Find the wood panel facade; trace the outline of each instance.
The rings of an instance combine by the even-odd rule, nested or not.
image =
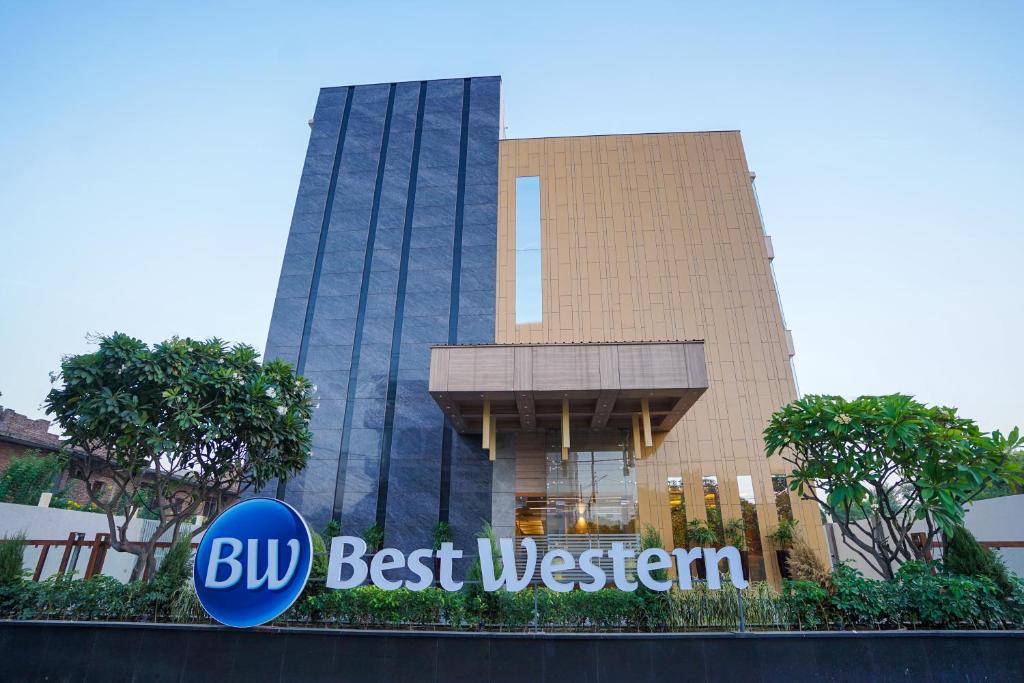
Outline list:
[[[709,387],[653,455],[637,465],[641,521],[655,525],[668,546],[672,537],[667,478],[682,476],[687,519],[705,518],[702,477],[717,476],[724,520],[742,516],[737,476],[752,475],[761,539],[778,523],[771,476],[787,472],[782,460],[764,457],[762,431],[772,413],[797,395],[788,342],[766,240],[739,131],[501,140],[499,170],[496,344],[672,341],[703,338]],[[540,177],[543,321],[517,326],[515,322],[515,187],[519,176]],[[827,551],[816,505],[793,498],[793,510],[804,536],[827,563]],[[776,581],[779,575],[770,546],[764,542],[767,576]]]

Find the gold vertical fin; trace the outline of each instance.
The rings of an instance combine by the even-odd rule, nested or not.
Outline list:
[[[561,443],[563,449],[568,449],[570,445],[569,418],[569,400],[564,398],[562,400],[562,445]]]
[[[632,434],[634,451],[634,455],[638,460],[645,456],[642,446],[640,424],[640,417],[636,414],[632,414]]]
[[[492,416],[488,420],[489,432],[489,442],[488,446],[489,454],[489,460],[494,461],[496,458],[496,440],[497,432],[496,417]]]
[[[485,399],[483,403],[482,432],[482,447],[489,450],[491,442],[490,434],[491,422],[491,404],[489,399]]]
[[[644,445],[648,448],[653,448],[653,442],[651,421],[649,401],[648,399],[642,399],[641,404],[643,427],[643,433]]]

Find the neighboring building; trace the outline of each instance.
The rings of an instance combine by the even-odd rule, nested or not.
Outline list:
[[[12,459],[20,457],[42,457],[62,452],[61,437],[49,431],[51,423],[44,419],[32,419],[13,410],[0,407],[0,476],[6,470]],[[66,463],[56,474],[53,481],[45,490],[75,503],[78,508],[86,508],[92,504],[85,482],[77,477],[81,475],[81,470],[76,467],[88,458],[83,451],[75,450],[70,464]],[[103,460],[94,456],[92,461],[93,471],[93,480],[103,484],[105,497],[120,489],[109,475]],[[210,515],[211,503],[205,503],[201,514]],[[152,482],[152,475],[148,472],[144,476],[146,482]],[[192,484],[185,484],[185,488],[191,490]],[[232,495],[229,500],[234,500],[236,496]],[[148,489],[153,490],[153,486],[149,485]]]
[[[348,534],[383,526],[387,544],[406,550],[428,544],[438,521],[450,523],[458,547],[474,549],[474,537],[488,521],[500,535],[534,535],[542,547],[604,547],[618,539],[636,547],[644,524],[654,525],[667,546],[684,546],[687,519],[747,520],[751,578],[779,577],[774,557],[763,540],[782,513],[796,516],[807,539],[824,559],[827,554],[816,505],[788,498],[781,459],[765,459],[761,431],[774,411],[796,397],[790,333],[785,328],[771,268],[772,244],[765,234],[738,131],[596,136],[505,140],[499,77],[324,88],[318,99],[265,354],[289,360],[319,387],[312,457],[306,469],[290,481],[266,488],[294,504],[318,528],[334,517]]]
[[[6,469],[11,459],[22,456],[29,452],[56,453],[61,450],[59,435],[49,432],[50,422],[44,419],[32,419],[11,409],[0,406],[0,472]]]

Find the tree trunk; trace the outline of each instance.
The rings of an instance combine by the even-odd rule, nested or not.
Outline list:
[[[141,581],[145,575],[148,564],[148,557],[144,550],[143,552],[136,554],[136,561],[131,574],[129,581],[135,583],[133,582]]]
[[[143,547],[139,553],[137,553],[137,558],[130,577],[130,582],[143,581],[151,581],[155,568],[155,549],[151,547]]]

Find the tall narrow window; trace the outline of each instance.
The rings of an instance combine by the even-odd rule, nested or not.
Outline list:
[[[684,548],[688,546],[686,539],[686,531],[687,521],[685,507],[685,497],[682,477],[668,477],[667,482],[670,506],[673,548]]]
[[[753,483],[751,475],[739,475],[737,479],[746,545],[745,549],[747,561],[746,569],[747,573],[747,579],[753,581],[761,581],[766,578],[763,552]]]
[[[526,176],[516,178],[515,212],[516,216],[516,245],[515,300],[516,324],[541,322],[542,318],[541,224],[541,202],[539,176]]]
[[[708,525],[717,535],[720,543],[724,537],[724,530],[719,493],[719,485],[717,477],[713,475],[703,476],[703,486],[706,515]]]
[[[793,520],[792,506],[785,475],[773,475],[772,480],[776,509],[779,520]]]

